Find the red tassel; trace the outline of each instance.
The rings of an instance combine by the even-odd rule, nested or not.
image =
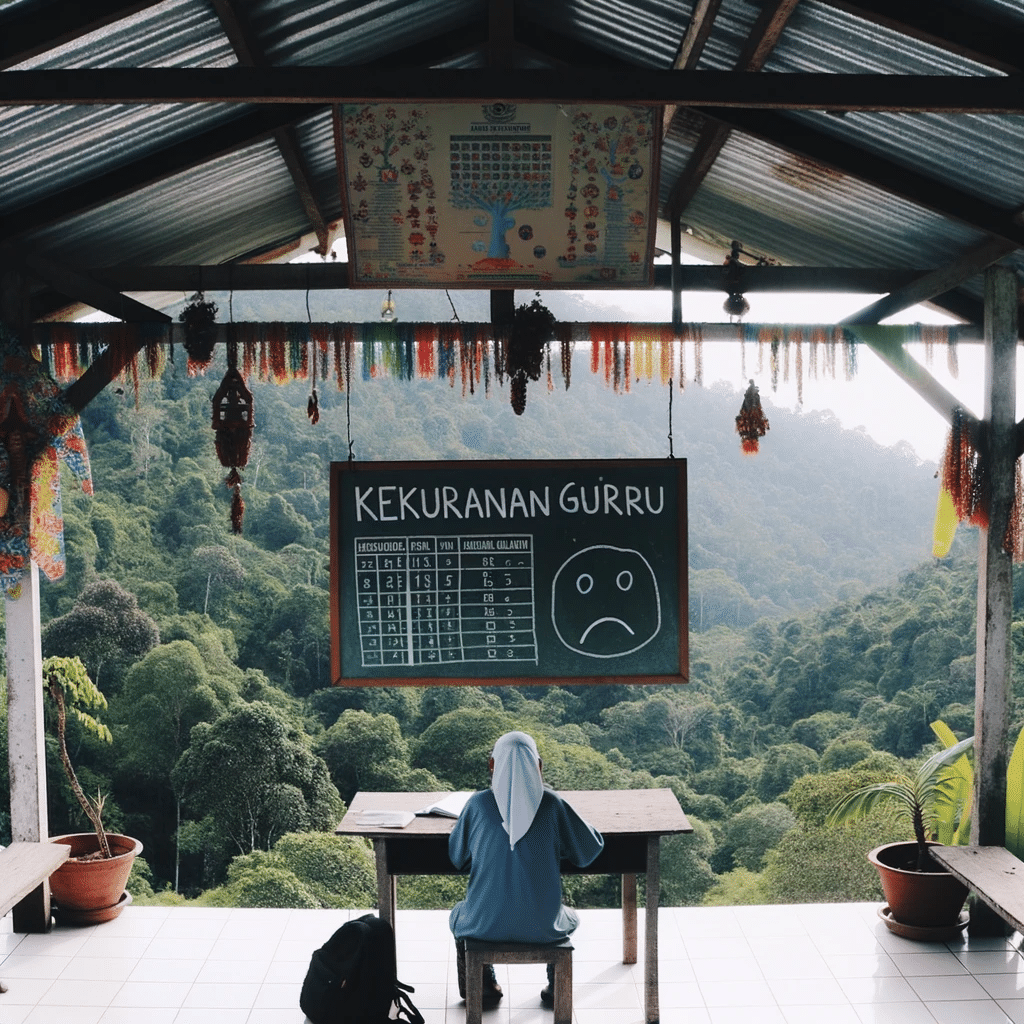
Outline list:
[[[742,436],[741,449],[744,454],[756,454],[759,450],[759,439],[769,430],[769,423],[762,410],[759,397],[759,391],[751,378],[743,400],[740,414],[736,418],[736,431]]]
[[[312,425],[316,425],[319,421],[320,417],[317,393],[314,387],[307,404],[307,415],[310,420]]]

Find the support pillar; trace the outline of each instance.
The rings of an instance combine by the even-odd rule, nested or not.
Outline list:
[[[982,428],[989,464],[989,528],[980,532],[976,641],[976,701],[974,763],[974,809],[971,826],[971,844],[1003,846],[1005,839],[1006,772],[1008,760],[1008,731],[1012,691],[1012,559],[1003,546],[1014,498],[1017,315],[1018,285],[1014,270],[996,265],[985,272],[985,299],[986,399]],[[972,931],[987,930],[986,914],[977,902],[972,906]]]
[[[21,595],[15,599],[5,597],[9,765],[12,839],[16,841],[40,842],[48,839],[44,727],[44,696],[42,685],[39,585],[38,570],[33,563],[21,583]],[[46,932],[50,926],[50,897],[48,884],[44,884],[14,907],[14,930],[18,932]]]
[[[681,270],[681,215],[677,212],[672,215],[670,223],[671,229],[671,256],[672,260],[671,275],[672,303],[672,322],[673,330],[678,337],[682,330]]]

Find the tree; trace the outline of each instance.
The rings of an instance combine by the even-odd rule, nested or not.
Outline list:
[[[487,763],[495,742],[501,735],[518,727],[516,720],[503,712],[472,708],[463,708],[443,715],[433,722],[421,735],[413,747],[411,762],[414,767],[421,767],[448,781],[453,788],[470,790],[485,787],[488,780]]]
[[[102,671],[106,669],[105,689],[112,694],[116,692],[128,667],[159,643],[159,630],[151,617],[139,609],[135,596],[112,580],[99,580],[85,587],[71,611],[51,621],[42,631],[43,654],[66,657],[79,656],[98,687]]]
[[[188,559],[178,588],[179,594],[192,609],[207,614],[213,598],[215,608],[225,593],[239,590],[245,578],[245,572],[237,558],[223,545],[208,545],[196,548]]]
[[[309,750],[298,733],[272,706],[258,701],[231,709],[213,723],[201,723],[192,730],[191,741],[172,773],[172,782],[187,807],[204,813],[204,830],[224,852],[248,853],[256,849],[267,849],[285,832],[329,828],[339,820],[343,806],[323,761]]]
[[[662,839],[660,849],[661,881],[661,899],[664,904],[670,906],[698,906],[715,882],[715,874],[709,863],[714,852],[714,841],[710,828],[698,818],[691,815],[689,819],[694,830],[691,834],[666,837]]]
[[[180,852],[178,838],[181,821],[181,801],[175,795],[170,783],[171,773],[189,743],[192,729],[201,722],[213,722],[225,709],[225,704],[212,685],[199,652],[189,641],[177,640],[153,649],[129,671],[118,707],[121,722],[126,726],[124,739],[126,765],[137,778],[174,800],[174,891],[179,891]]]
[[[763,802],[770,802],[788,789],[796,779],[817,770],[818,756],[811,748],[795,743],[788,743],[772,747],[764,757],[756,788],[757,795]]]
[[[738,866],[756,872],[762,869],[766,853],[776,846],[783,836],[796,825],[797,819],[789,808],[778,802],[766,804],[755,804],[741,810],[725,823],[722,839],[716,852],[716,862],[726,869]]]
[[[428,770],[411,768],[409,761],[409,748],[394,717],[388,714],[372,715],[363,711],[350,709],[343,712],[336,722],[317,742],[316,749],[328,766],[332,779],[343,799],[348,804],[358,790],[379,791],[433,791],[445,788]]]

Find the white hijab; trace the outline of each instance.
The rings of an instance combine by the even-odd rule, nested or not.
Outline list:
[[[510,732],[498,738],[492,753],[494,764],[491,786],[512,850],[530,827],[541,801],[544,788],[540,768],[540,758],[534,739],[523,732]]]

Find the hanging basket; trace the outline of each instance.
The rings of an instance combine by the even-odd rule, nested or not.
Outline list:
[[[769,423],[763,412],[760,402],[758,389],[751,378],[745,394],[740,413],[736,418],[736,430],[741,438],[741,449],[744,454],[756,454],[759,450],[759,439],[765,435],[769,428]]]
[[[179,315],[179,321],[184,325],[185,331],[184,346],[188,355],[190,364],[200,368],[205,368],[212,358],[216,334],[216,316],[219,309],[214,302],[205,300],[204,294],[201,290],[194,293]]]

